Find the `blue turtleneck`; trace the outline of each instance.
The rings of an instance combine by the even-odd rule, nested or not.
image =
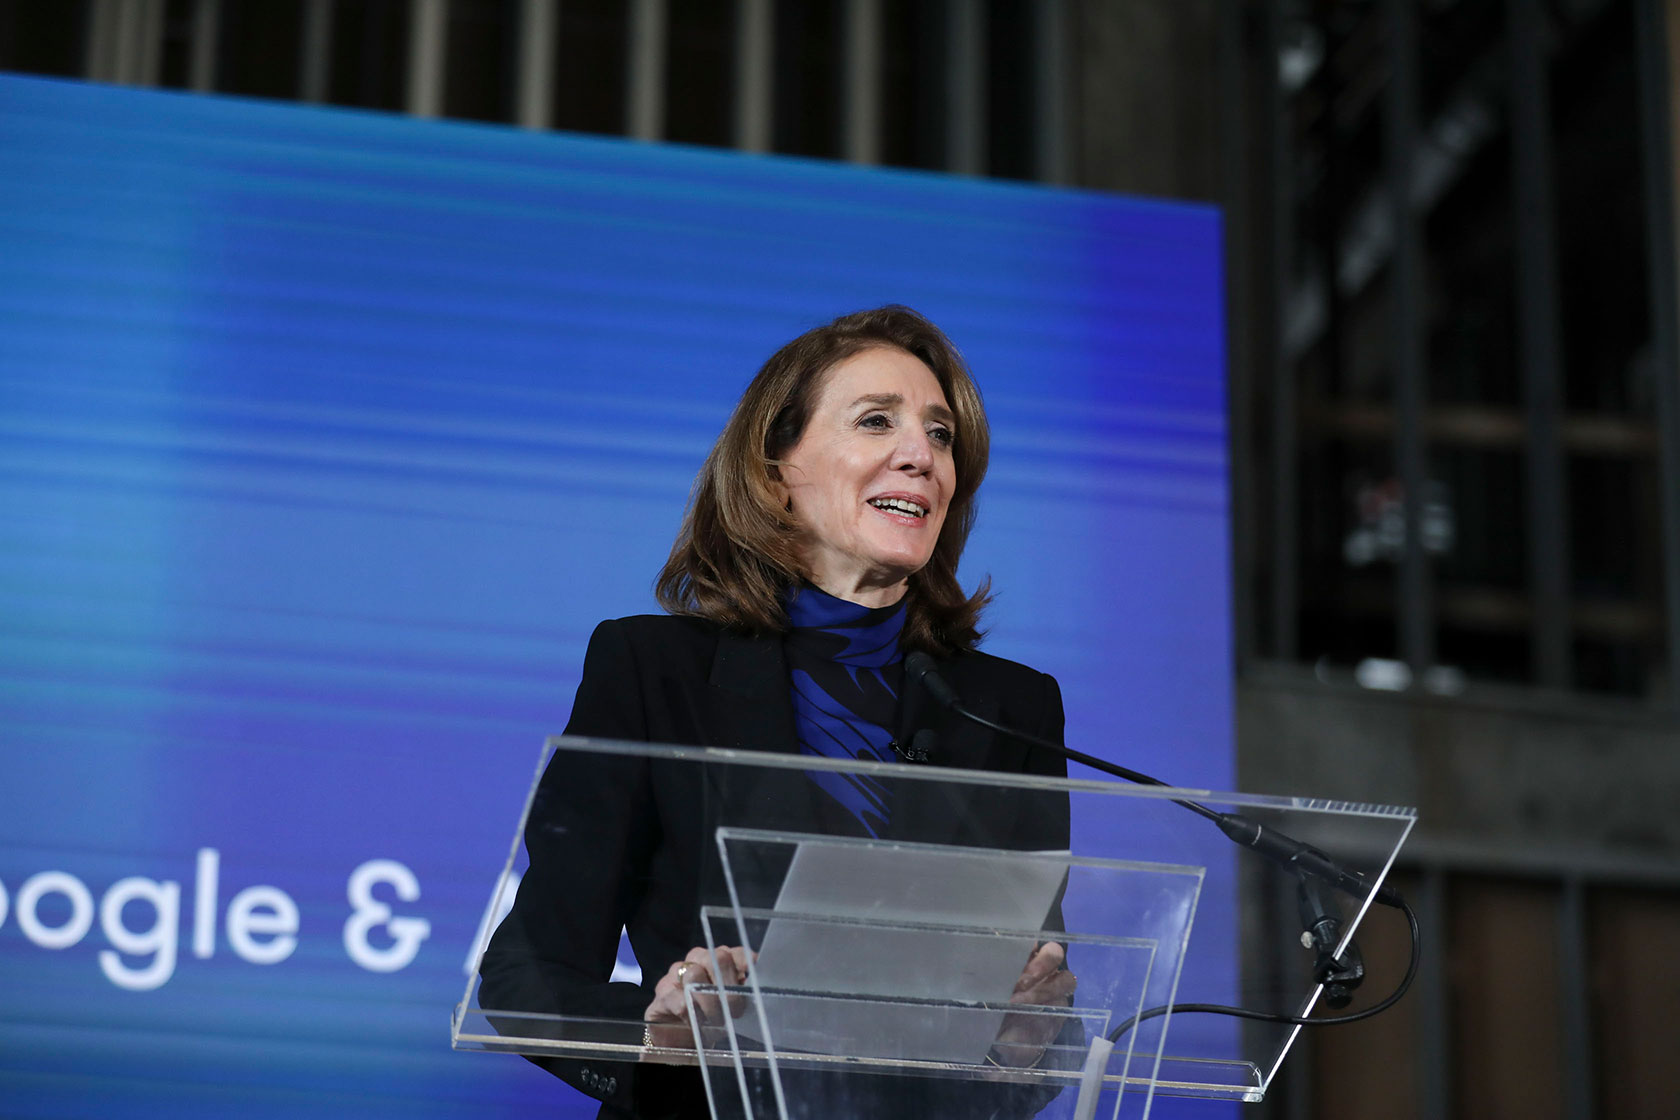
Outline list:
[[[905,617],[904,601],[884,608],[870,608],[836,598],[807,583],[789,593],[788,612],[791,626],[784,643],[790,675],[797,737],[802,751],[824,757],[893,762],[892,742],[902,681],[902,654],[899,641]],[[851,813],[871,836],[881,836],[891,815],[891,791],[868,776],[812,771],[812,780]]]

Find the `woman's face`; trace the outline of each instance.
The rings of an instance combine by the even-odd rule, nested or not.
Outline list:
[[[956,421],[936,377],[923,362],[901,349],[872,348],[840,362],[827,373],[803,435],[782,461],[781,484],[802,528],[807,575],[820,588],[839,597],[874,607],[898,601],[909,575],[925,566],[932,554],[957,483],[952,446]]]

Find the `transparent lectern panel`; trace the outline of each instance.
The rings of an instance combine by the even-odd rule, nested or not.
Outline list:
[[[1297,1030],[1165,1010],[1187,1002],[1233,1004],[1298,1016],[1322,1008],[1313,950],[1255,975],[1239,974],[1239,934],[1270,928],[1295,942],[1309,901],[1337,952],[1356,933],[1370,902],[1233,843],[1186,801],[1291,836],[1379,883],[1415,819],[1411,810],[1131,785],[1102,778],[1062,778],[556,737],[548,742],[501,874],[486,874],[493,891],[473,977],[454,1017],[454,1045],[540,1055],[574,1085],[622,1106],[669,1099],[727,1103],[737,1116],[788,1116],[786,1095],[766,1114],[785,1054],[787,1071],[835,1100],[833,1077],[903,1081],[949,1101],[953,1083],[1034,1088],[1009,1094],[1001,1115],[1056,1115],[1076,1102],[1089,1047],[1075,1048],[1060,1032],[1031,1071],[974,1061],[969,1042],[912,1071],[903,1045],[919,1031],[968,1040],[999,1021],[998,979],[953,991],[954,974],[1008,971],[1038,943],[1063,944],[1078,985],[1070,1006],[1041,1013],[1117,1043],[1092,1074],[1104,1093],[1095,1116],[1142,1115],[1153,1092],[1257,1101],[1289,1051]],[[745,943],[760,955],[750,974],[724,986],[750,1013],[650,1032],[643,1021],[659,982],[685,958],[709,964],[709,950]],[[888,946],[920,967],[869,968],[868,945]],[[818,1047],[826,1010],[845,1000],[870,1006],[848,1019],[830,1016],[828,1053]],[[921,999],[951,1005],[919,1021],[909,1009]],[[689,968],[684,986],[710,983],[712,971]],[[1137,959],[1148,957],[1147,982],[1136,984]],[[1189,875],[1199,882],[1192,893],[1170,887]],[[869,1024],[899,1024],[895,1038]],[[630,948],[613,960],[623,930]],[[733,1029],[750,1018],[758,1032]]]
[[[1063,852],[1026,852],[722,828],[716,834],[733,900],[775,898],[774,908],[733,907],[705,909],[709,945],[745,946],[750,1013],[732,1022],[740,1044],[764,1051],[779,1065],[817,1055],[848,1061],[853,1068],[1000,1082],[1012,1079],[999,1070],[1079,1071],[1090,1040],[1107,1033],[1111,1021],[1133,1020],[1150,1005],[1171,1002],[1201,883],[1201,869],[1076,857]],[[1151,1026],[1125,1034],[1114,1077],[1120,1083],[1132,1069],[1146,1090],[1163,1035]],[[1088,894],[1094,897],[1081,911],[1117,921],[1097,929],[1072,928],[1063,921],[1063,904]],[[783,1117],[821,1114],[785,1090]],[[1041,1049],[1052,1044],[1068,1052],[1046,1067]],[[760,880],[769,868],[779,880],[773,887]]]
[[[1021,1032],[1042,1031],[1051,1043],[996,1047],[997,1062],[977,1065],[862,1060],[834,1053],[826,1036],[823,1051],[768,1051],[746,1033],[705,1032],[702,1045],[712,1115],[754,1120],[831,1120],[841,1117],[916,1117],[920,1120],[970,1120],[974,1117],[1075,1117],[1087,1044],[1059,1042],[1057,1038],[1097,1037],[1104,1016],[1075,1010],[1030,1008],[1014,1011],[946,1006],[935,1011],[959,1032],[973,1033],[963,1022],[965,1015],[984,1020],[991,1031],[1005,1014],[1018,1014]],[[737,1023],[750,1023],[755,1014],[754,994],[745,987],[697,986],[691,989],[696,1016],[716,1015],[726,1005],[738,1016]],[[845,1013],[861,1020],[874,1019],[889,1033],[911,1007],[903,1000],[860,998]],[[766,996],[778,1005],[776,1013],[803,1014],[795,1004],[807,1000],[816,1006],[813,1021],[831,1012],[831,997]],[[1118,1084],[1123,1078],[1117,1063],[1109,1081]],[[1114,1115],[1111,1101],[1105,1119]]]
[[[703,908],[708,943],[725,974],[739,980],[726,1022],[739,1068],[767,1067],[774,1093],[761,1097],[753,1120],[802,1120],[828,1116],[882,1115],[882,1094],[916,1096],[923,1116],[1074,1114],[1092,1041],[1106,1036],[1113,1020],[1134,1018],[1155,999],[1169,1002],[1203,874],[1197,869],[1074,858],[1065,852],[1019,852],[722,828],[717,839],[734,898],[776,896],[775,908]],[[1133,1084],[1144,1090],[1127,1115],[1147,1113],[1149,1075],[1159,1058],[1160,1036],[1132,1031],[1096,1072],[1095,1089]],[[1125,899],[1133,922],[1130,936],[1070,929],[1061,921],[1061,903],[1084,890]],[[961,1088],[927,1086],[906,1078],[972,1082]],[[767,867],[778,869],[779,883],[772,891],[757,880]],[[1115,1115],[1121,1100],[1114,1097],[1103,1115]],[[1156,1049],[1137,1050],[1140,1037]]]

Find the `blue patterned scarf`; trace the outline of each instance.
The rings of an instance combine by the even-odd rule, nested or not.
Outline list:
[[[899,641],[905,617],[905,602],[877,609],[843,601],[807,584],[790,592],[788,607],[791,628],[785,640],[799,749],[822,757],[894,762],[892,727],[897,723],[902,678],[902,654]],[[891,790],[870,777],[830,772],[811,772],[812,780],[859,821],[869,836],[882,836],[891,815]]]

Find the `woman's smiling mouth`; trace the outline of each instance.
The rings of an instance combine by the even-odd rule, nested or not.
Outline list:
[[[882,511],[919,520],[926,517],[929,507],[916,499],[896,496],[881,496],[866,500],[868,504]]]

